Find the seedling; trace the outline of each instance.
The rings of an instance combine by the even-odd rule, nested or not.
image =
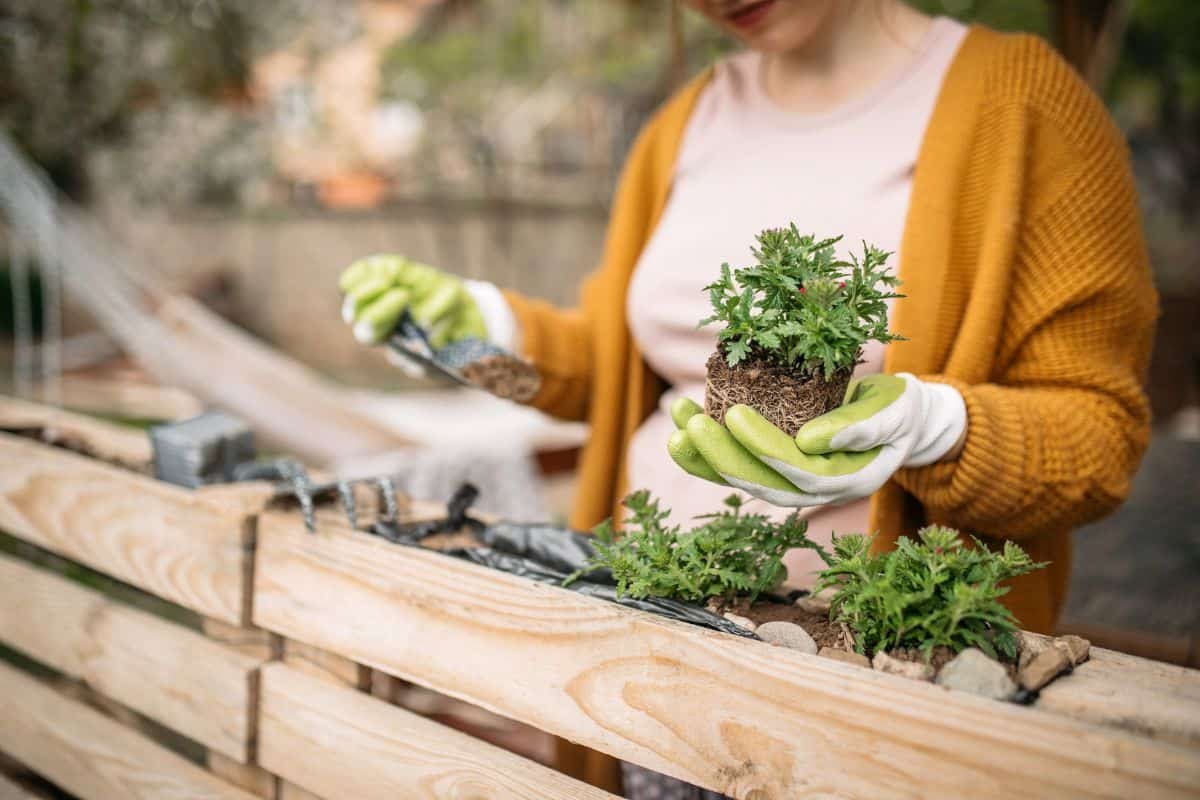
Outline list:
[[[725,500],[725,510],[697,518],[705,522],[685,532],[664,523],[671,512],[660,508],[659,502],[644,490],[630,494],[622,503],[630,512],[629,524],[619,537],[609,520],[595,528],[595,553],[587,568],[570,577],[567,582],[607,567],[616,581],[618,595],[641,599],[652,596],[700,602],[712,597],[747,595],[753,598],[777,585],[787,574],[781,558],[789,548],[810,548],[829,556],[806,536],[807,522],[794,515],[775,523],[764,515],[743,513],[741,499],[734,494]]]
[[[709,361],[705,411],[721,421],[728,406],[747,403],[792,435],[805,422],[839,405],[864,345],[871,339],[885,343],[903,338],[887,330],[888,300],[896,297],[899,280],[887,272],[889,253],[864,243],[862,257],[837,258],[835,248],[842,237],[817,240],[813,235],[800,235],[794,223],[787,228],[762,230],[752,251],[756,264],[738,270],[722,263],[720,278],[706,288],[714,312],[699,325],[722,324],[716,352]]]
[[[936,647],[945,646],[956,652],[968,647],[977,647],[992,657],[1015,658],[1017,621],[998,600],[1009,591],[1001,582],[1043,567],[1045,563],[1034,563],[1018,545],[1007,541],[999,552],[989,549],[977,539],[968,547],[956,530],[931,525],[919,531],[917,540],[901,536],[894,551],[870,553],[871,538],[860,535],[834,536],[834,550],[827,569],[820,574],[816,590],[833,589],[830,619],[846,623],[855,636],[855,649],[866,655],[899,647],[917,647],[928,659]]]

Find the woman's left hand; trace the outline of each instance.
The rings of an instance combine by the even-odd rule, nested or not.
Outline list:
[[[704,414],[696,402],[683,398],[672,407],[672,417],[678,429],[668,441],[668,450],[678,465],[693,475],[738,488],[777,506],[797,507],[844,503],[871,495],[900,468],[929,465],[957,453],[965,436],[967,417],[963,396],[949,385],[921,381],[909,373],[894,375],[873,375],[852,382],[842,406],[803,425],[794,439],[745,404],[727,409],[724,426]]]

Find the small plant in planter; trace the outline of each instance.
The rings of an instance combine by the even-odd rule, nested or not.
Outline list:
[[[793,515],[778,524],[763,515],[742,513],[742,500],[734,494],[725,500],[725,510],[700,517],[704,522],[688,531],[663,524],[669,514],[645,489],[631,494],[622,502],[632,515],[619,538],[609,520],[595,528],[595,554],[586,567],[567,581],[607,567],[616,581],[618,595],[640,599],[652,596],[699,602],[715,597],[748,596],[752,599],[779,584],[787,575],[781,558],[791,548],[812,548],[826,556],[821,547],[806,537],[807,522]]]
[[[819,240],[810,235],[801,235],[794,224],[787,228],[763,230],[756,238],[757,246],[751,249],[757,264],[736,270],[722,263],[720,279],[706,287],[714,313],[700,322],[701,326],[723,322],[716,350],[707,363],[705,413],[721,422],[728,407],[745,403],[792,436],[806,422],[839,406],[865,343],[874,340],[885,343],[902,338],[887,331],[887,300],[902,296],[894,292],[900,281],[886,271],[889,253],[864,243],[862,259],[851,254],[849,261],[837,259],[834,249],[842,237]]]
[[[931,525],[921,530],[916,541],[901,536],[894,551],[871,554],[869,538],[861,535],[834,536],[834,554],[826,560],[829,567],[820,574],[816,590],[832,589],[830,619],[846,624],[853,633],[855,650],[866,655],[901,648],[916,648],[928,661],[934,650],[943,646],[953,653],[975,646],[991,657],[1012,661],[1017,656],[1016,619],[998,600],[1009,591],[1000,582],[1042,568],[1046,563],[1034,563],[1018,545],[1006,541],[1001,552],[991,551],[976,539],[974,547],[968,547],[955,530]]]

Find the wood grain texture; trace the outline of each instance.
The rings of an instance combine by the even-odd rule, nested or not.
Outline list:
[[[0,529],[207,616],[240,625],[247,617],[252,534],[250,522],[239,510],[203,500],[186,490],[19,437],[0,434]]]
[[[10,557],[0,555],[0,639],[3,643],[190,738],[239,761],[247,761],[251,750],[257,669],[264,659],[251,657],[217,643],[196,632],[141,611],[108,600],[104,595]]]
[[[371,686],[371,670],[349,659],[296,640],[283,640],[282,661],[298,671],[326,681],[340,684],[359,691],[368,691]]]
[[[1200,748],[1200,671],[1146,659],[1092,646],[1089,660],[1075,668],[1071,675],[1060,678],[1042,690],[1038,704],[1040,709],[1081,720],[1125,730],[1151,738],[1177,742],[1190,748]]]
[[[16,669],[0,663],[0,748],[30,769],[83,800],[164,800],[255,800],[251,795],[228,785],[201,768],[79,702],[68,699]]]
[[[521,800],[599,800],[615,796],[569,778],[546,767],[367,695],[302,673],[282,664],[271,664],[264,668],[260,758],[264,766],[295,784],[325,797],[351,797],[361,800],[483,798]]]
[[[263,769],[257,764],[246,764],[227,757],[215,751],[210,751],[206,757],[207,768],[212,773],[231,785],[244,790],[254,796],[266,800],[276,800],[279,789],[279,781],[277,777]]]
[[[334,516],[323,517],[319,534],[308,534],[294,515],[269,513],[260,518],[255,597],[255,623],[613,755],[740,798],[956,796],[965,790],[978,797],[1195,797],[1200,785],[1200,748],[1182,746],[1041,710],[1001,703],[661,619],[424,551],[398,546],[338,526]]]

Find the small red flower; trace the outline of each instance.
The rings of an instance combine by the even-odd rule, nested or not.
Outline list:
[[[843,281],[839,283],[839,287],[840,289],[844,289],[846,285],[844,281]]]
[[[801,286],[798,291],[801,294],[805,294],[807,289],[803,286]]]

